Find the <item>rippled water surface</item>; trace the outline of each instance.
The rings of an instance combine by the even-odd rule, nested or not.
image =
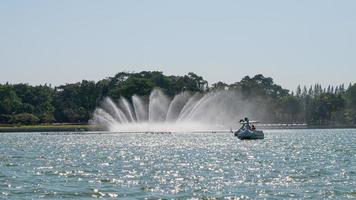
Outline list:
[[[240,141],[229,133],[141,134],[103,134],[73,135],[42,135],[38,133],[0,133],[0,199],[55,199],[59,198],[80,199],[97,198],[142,199],[146,198],[151,199],[161,198],[172,199],[208,198],[275,199],[298,198],[326,198],[339,199],[356,198],[356,129],[332,130],[275,130],[265,131],[265,140]]]

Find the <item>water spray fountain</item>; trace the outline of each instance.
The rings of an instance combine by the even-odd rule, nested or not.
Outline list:
[[[161,89],[154,89],[147,100],[144,98],[136,95],[132,96],[131,101],[122,97],[115,103],[111,98],[107,97],[102,101],[101,106],[96,109],[90,122],[94,124],[102,126],[109,131],[116,132],[207,132],[221,130],[227,130],[237,125],[238,120],[247,114],[251,116],[257,107],[261,111],[261,106],[255,102],[245,99],[236,91],[226,91],[226,90],[211,92],[205,94],[185,92],[178,94],[171,98],[164,94]]]

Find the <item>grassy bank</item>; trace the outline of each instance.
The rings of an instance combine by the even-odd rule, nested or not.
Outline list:
[[[39,125],[0,125],[0,132],[53,132],[72,131],[95,131],[102,130],[99,126],[86,124],[41,124]]]

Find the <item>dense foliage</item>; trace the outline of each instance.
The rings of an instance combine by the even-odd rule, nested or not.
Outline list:
[[[138,73],[131,73],[121,72],[112,77],[101,80],[97,82],[84,80],[81,82],[53,87],[47,85],[33,86],[26,84],[0,84],[0,124],[25,124],[48,123],[86,123],[91,117],[94,110],[100,103],[103,97],[109,96],[117,100],[122,96],[129,99],[132,95],[148,96],[154,87],[158,87],[171,97],[183,91],[190,91],[203,93],[220,90],[238,90],[245,99],[260,97],[267,106],[270,114],[265,122],[274,123],[305,123],[317,125],[344,124],[352,125],[356,123],[356,84],[350,85],[346,90],[343,85],[324,88],[317,84],[310,88],[298,86],[296,92],[291,92],[274,83],[273,79],[259,74],[253,77],[246,76],[241,81],[231,84],[220,82],[212,84],[210,88],[207,82],[202,77],[192,73],[182,76],[165,76],[162,72],[152,71],[145,71]]]

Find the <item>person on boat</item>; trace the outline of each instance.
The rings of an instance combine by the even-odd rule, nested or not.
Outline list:
[[[247,130],[251,130],[250,124],[249,121],[250,120],[246,117],[244,118],[245,124],[244,128]]]
[[[256,127],[252,124],[251,126],[251,130],[254,131],[256,130]]]

